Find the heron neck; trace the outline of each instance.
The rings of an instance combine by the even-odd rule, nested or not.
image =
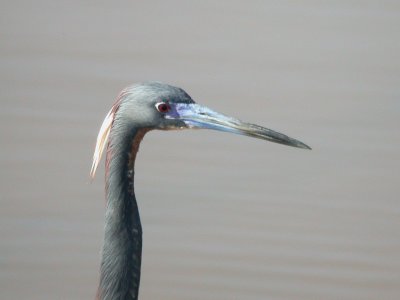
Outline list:
[[[106,187],[107,203],[105,219],[105,233],[100,274],[100,282],[98,294],[98,298],[102,300],[121,299],[138,299],[140,279],[142,244],[142,229],[140,219],[139,211],[134,192],[134,167],[136,156],[140,142],[147,130],[126,130],[121,133],[120,128],[115,129],[114,127],[111,132],[110,140],[107,151],[106,168]],[[117,132],[117,134],[112,135],[114,128]]]

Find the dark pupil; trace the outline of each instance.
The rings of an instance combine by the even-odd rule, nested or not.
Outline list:
[[[160,104],[159,107],[160,112],[167,112],[169,109],[168,105],[164,103],[165,104]]]

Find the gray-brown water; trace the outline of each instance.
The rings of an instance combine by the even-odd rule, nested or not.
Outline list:
[[[198,102],[225,113],[281,131],[312,146],[311,152],[237,136],[207,131],[151,132],[144,139],[137,162],[136,188],[144,227],[144,249],[141,299],[400,299],[400,37],[400,4],[396,1],[119,1],[43,1],[7,1],[0,4],[0,130],[1,134],[0,167],[0,299],[93,299],[96,291],[103,231],[103,166],[92,185],[88,176],[97,131],[118,90],[131,83],[147,80],[159,80],[181,86]]]

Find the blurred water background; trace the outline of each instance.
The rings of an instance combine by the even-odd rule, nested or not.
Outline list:
[[[0,5],[0,206],[0,299],[93,299],[96,292],[103,232],[104,197],[103,192],[104,166],[91,185],[88,176],[95,139],[102,120],[120,89],[134,82],[157,80],[181,86],[198,102],[221,112],[283,132],[312,146],[311,152],[238,136],[208,131],[152,132],[144,138],[136,166],[136,187],[144,230],[144,249],[141,299],[294,299],[400,299],[400,37],[400,3],[396,1],[74,1],[3,1]]]

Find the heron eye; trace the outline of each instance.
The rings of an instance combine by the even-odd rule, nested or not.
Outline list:
[[[167,113],[171,108],[169,104],[164,102],[160,102],[156,104],[156,107],[159,112],[163,113]]]

